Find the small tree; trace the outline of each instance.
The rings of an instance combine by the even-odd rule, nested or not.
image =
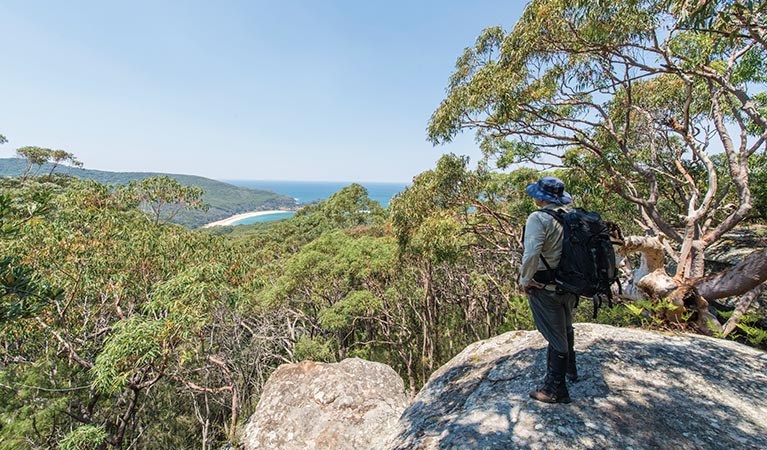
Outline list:
[[[48,179],[50,180],[55,169],[62,163],[68,163],[75,167],[82,167],[83,165],[72,153],[61,150],[54,150],[47,148],[32,146],[27,146],[16,149],[16,153],[18,157],[23,158],[27,160],[27,165],[21,180],[26,179],[34,166],[38,166],[38,171],[45,163],[51,163],[51,167],[48,174]],[[0,140],[0,144],[5,141]]]
[[[22,176],[22,181],[26,179],[34,166],[38,166],[38,170],[44,164],[49,161],[53,154],[53,150],[34,146],[26,146],[17,149],[16,153],[18,157],[26,159],[27,163],[25,170]]]
[[[161,219],[168,220],[175,216],[182,209],[201,209],[206,210],[207,206],[202,200],[203,191],[200,187],[184,185],[177,181],[166,176],[158,176],[131,181],[123,191],[130,198],[138,202],[142,209],[151,211],[152,220],[156,225]]]
[[[51,178],[54,171],[61,163],[68,163],[74,167],[82,167],[83,163],[78,160],[72,153],[67,152],[63,150],[52,150],[50,161],[52,160],[52,165],[48,175],[49,179]]]

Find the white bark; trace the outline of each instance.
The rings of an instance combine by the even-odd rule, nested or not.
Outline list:
[[[637,300],[647,298],[663,298],[669,294],[678,287],[678,283],[666,273],[664,265],[665,251],[663,243],[665,236],[630,236],[625,238],[623,246],[618,249],[619,254],[623,257],[624,272],[630,270],[632,275],[622,284],[622,293],[620,297],[631,300]],[[631,272],[628,256],[633,253],[640,253],[640,266]]]
[[[756,251],[735,266],[711,277],[692,279],[681,281],[668,275],[664,266],[665,252],[663,235],[657,236],[630,236],[624,239],[624,246],[618,249],[618,253],[622,256],[624,265],[629,266],[627,256],[633,253],[641,253],[640,266],[632,271],[631,275],[623,285],[621,298],[629,300],[649,299],[653,300],[666,299],[676,308],[664,312],[665,319],[679,321],[687,310],[697,312],[697,325],[702,332],[709,334],[714,331],[720,331],[726,335],[732,331],[737,323],[737,317],[741,315],[755,297],[764,290],[767,279],[767,249]],[[728,322],[723,330],[715,316],[708,311],[709,300],[746,294],[740,301],[732,322]]]

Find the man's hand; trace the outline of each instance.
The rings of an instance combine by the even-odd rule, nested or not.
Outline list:
[[[527,285],[523,288],[524,292],[528,294],[532,294],[536,289],[541,289],[545,287],[545,285],[537,282],[533,280],[530,280]]]

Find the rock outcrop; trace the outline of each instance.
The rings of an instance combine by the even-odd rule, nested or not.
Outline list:
[[[694,335],[655,332],[593,324],[576,324],[576,342],[581,380],[569,386],[573,404],[546,405],[529,399],[528,392],[538,385],[545,372],[544,358],[546,343],[536,331],[514,331],[471,345],[432,375],[429,381],[408,408],[402,379],[386,365],[351,359],[336,364],[304,363],[281,366],[269,379],[255,413],[245,427],[241,445],[246,449],[353,449],[357,450],[452,449],[589,449],[598,448],[645,449],[704,449],[767,448],[767,353],[729,341]]]
[[[369,448],[404,449],[578,449],[606,448],[639,449],[702,449],[767,448],[767,354],[733,342],[695,335],[652,332],[592,324],[577,324],[576,341],[581,379],[569,388],[574,403],[550,405],[530,400],[527,393],[540,382],[545,370],[544,357],[546,343],[538,332],[511,332],[471,345],[432,375],[428,383],[404,413],[387,444]]]
[[[357,359],[347,359],[339,363],[332,364],[305,362],[280,366],[268,380],[256,410],[245,425],[241,441],[245,449],[292,450],[321,449],[354,450],[378,448],[390,433],[408,403],[403,381],[395,371],[386,365]]]

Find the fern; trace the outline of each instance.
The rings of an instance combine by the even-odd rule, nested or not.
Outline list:
[[[753,316],[745,316],[738,325],[738,329],[744,333],[744,337],[750,345],[757,346],[762,346],[767,345],[767,330],[754,326],[758,320],[758,318]]]

